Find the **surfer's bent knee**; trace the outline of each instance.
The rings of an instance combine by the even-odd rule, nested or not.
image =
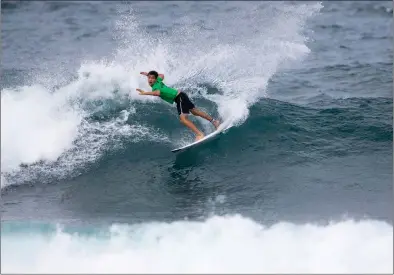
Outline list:
[[[180,122],[181,121],[183,121],[187,119],[187,115],[182,113],[182,114],[179,115]]]

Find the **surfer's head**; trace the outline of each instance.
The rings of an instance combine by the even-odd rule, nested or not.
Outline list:
[[[158,72],[154,71],[150,71],[147,76],[148,78],[148,82],[151,87],[156,81],[158,77]]]

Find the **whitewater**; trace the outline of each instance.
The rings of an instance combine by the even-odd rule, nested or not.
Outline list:
[[[113,225],[108,229],[78,231],[74,228],[50,228],[44,225],[31,226],[29,233],[25,232],[26,228],[14,229],[12,233],[7,233],[8,229],[2,228],[6,232],[1,245],[2,253],[1,264],[3,272],[10,273],[169,273],[329,273],[391,273],[393,253],[391,245],[393,241],[392,226],[384,222],[367,220],[361,221],[350,220],[330,223],[326,225],[308,224],[299,225],[283,222],[270,226],[265,226],[237,214],[235,216],[213,217],[201,222],[181,221],[170,223],[160,223],[156,222],[132,225]]]

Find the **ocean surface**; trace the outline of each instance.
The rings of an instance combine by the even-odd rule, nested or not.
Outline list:
[[[51,272],[56,273],[88,272],[101,273],[170,272],[317,273],[393,273],[393,1],[303,2],[260,2],[212,1],[134,2],[74,1],[59,2],[2,0],[1,7],[2,74],[1,80],[1,268],[3,273]],[[146,78],[138,72],[155,70],[165,74],[165,84],[186,92],[199,108],[228,123],[230,127],[214,141],[175,155],[171,150],[194,139],[192,133],[180,124],[175,107],[157,98],[138,95],[136,88],[149,89]],[[197,117],[190,118],[206,133],[213,131],[213,126]]]

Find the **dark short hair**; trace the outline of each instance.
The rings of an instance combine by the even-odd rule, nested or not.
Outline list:
[[[156,80],[158,77],[158,72],[154,71],[150,71],[148,74],[148,75],[152,75],[155,76]]]

